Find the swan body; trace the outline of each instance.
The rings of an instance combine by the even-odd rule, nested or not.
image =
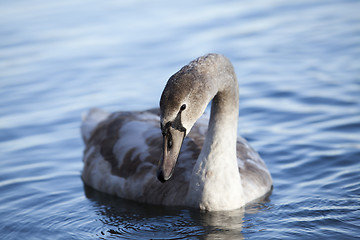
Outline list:
[[[118,112],[110,114],[98,109],[92,109],[83,119],[81,130],[86,147],[84,153],[84,166],[82,177],[85,183],[98,190],[124,198],[152,204],[188,206],[210,211],[229,210],[236,209],[270,192],[272,187],[271,175],[262,159],[248,144],[246,140],[237,135],[239,90],[237,81],[232,64],[226,57],[216,54],[208,54],[191,62],[176,73],[168,80],[160,100],[160,108],[137,112]],[[210,119],[204,112],[207,105],[212,101]]]

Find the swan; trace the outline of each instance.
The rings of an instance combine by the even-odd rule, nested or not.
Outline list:
[[[111,114],[99,109],[91,109],[83,119],[81,129],[85,147],[83,159],[84,165],[81,177],[85,183],[99,191],[150,204],[192,207],[207,211],[220,211],[237,209],[269,193],[272,188],[272,178],[265,164],[257,152],[250,147],[246,140],[237,135],[239,107],[239,91],[238,82],[232,64],[225,56],[218,54],[208,54],[192,61],[170,77],[161,96],[159,109],[134,112],[116,112]],[[203,112],[211,101],[210,118]]]

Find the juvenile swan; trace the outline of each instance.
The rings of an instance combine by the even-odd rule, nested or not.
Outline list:
[[[124,198],[152,204],[188,206],[210,211],[229,210],[236,209],[268,193],[272,187],[272,179],[261,157],[248,145],[247,141],[237,135],[239,90],[232,63],[225,57],[217,54],[209,54],[194,60],[170,77],[161,96],[160,108],[139,112],[118,112],[110,114],[94,108],[84,117],[81,129],[86,148],[83,156],[84,166],[82,177],[85,183],[100,191]],[[202,114],[210,101],[212,100],[210,120]]]

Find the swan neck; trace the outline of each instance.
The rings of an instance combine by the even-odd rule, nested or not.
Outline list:
[[[234,74],[232,81],[228,80],[229,82],[223,81],[225,88],[218,92],[213,99],[211,105],[211,111],[208,130],[202,152],[203,157],[207,159],[207,161],[236,161],[236,145],[237,137],[238,115],[239,97],[237,80]],[[224,154],[228,157],[223,158]]]
[[[218,90],[212,100],[211,107],[211,112],[208,129],[204,144],[193,170],[188,197],[192,204],[205,210],[229,210],[238,208],[243,205],[241,180],[238,168],[236,152],[238,113],[239,100],[238,83],[233,69],[231,63],[220,69],[210,80],[214,82]]]
[[[239,88],[237,79],[232,64],[226,59],[228,61],[220,62],[221,64],[215,67],[213,72],[210,73],[212,77],[208,76],[207,80],[213,82],[217,89],[211,103],[211,111],[207,135],[205,140],[205,144],[202,150],[203,156],[208,156],[219,147],[223,152],[227,152],[236,158],[237,124],[238,126],[239,98]]]

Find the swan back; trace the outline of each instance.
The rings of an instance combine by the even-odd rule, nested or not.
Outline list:
[[[85,143],[87,143],[89,140],[94,130],[98,125],[101,121],[105,120],[109,115],[110,114],[98,108],[94,108],[90,110],[88,114],[82,116],[81,134]]]

